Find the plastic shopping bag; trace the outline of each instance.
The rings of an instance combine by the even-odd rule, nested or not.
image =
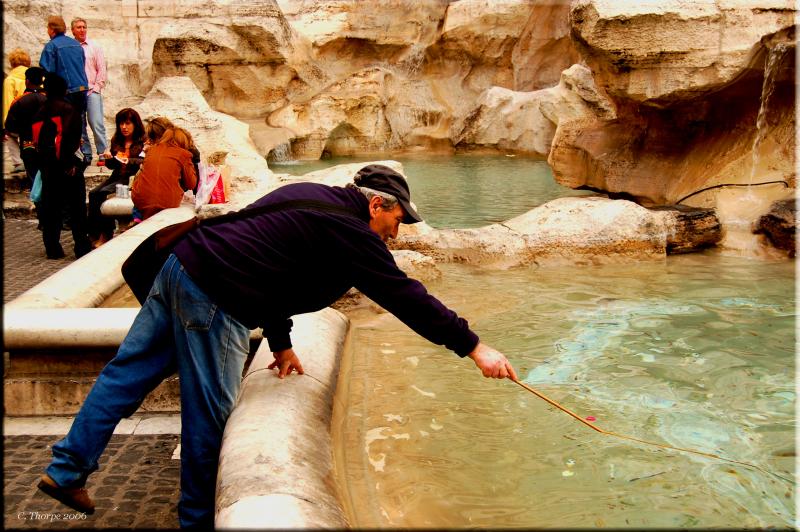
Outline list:
[[[211,192],[209,203],[212,204],[222,204],[226,202],[229,194],[228,195],[227,179],[229,172],[228,168],[226,166],[218,167],[218,173],[219,175]]]
[[[222,174],[216,166],[200,163],[200,174],[197,178],[197,194],[195,194],[195,209],[199,210],[205,203],[225,203],[225,186],[222,181]]]
[[[30,195],[30,199],[33,203],[37,203],[41,200],[42,184],[41,172],[37,171],[31,188]]]

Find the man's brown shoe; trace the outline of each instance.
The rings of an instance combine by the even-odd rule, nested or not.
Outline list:
[[[95,510],[95,506],[85,487],[77,488],[63,488],[57,485],[55,481],[47,474],[43,474],[38,484],[38,488],[46,494],[68,506],[80,512],[88,514],[93,514]]]

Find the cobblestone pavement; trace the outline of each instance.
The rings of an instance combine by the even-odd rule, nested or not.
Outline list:
[[[4,274],[3,291],[5,304],[72,262],[76,260],[72,251],[73,243],[71,232],[62,230],[61,240],[66,256],[59,260],[47,259],[40,232],[37,228],[37,219],[31,219],[6,217],[3,221],[3,264]]]
[[[96,514],[84,516],[43,494],[35,487],[39,477],[51,459],[50,448],[61,436],[22,435],[4,436],[3,471],[4,475],[4,529],[90,529],[113,528],[166,529],[178,527],[177,504],[179,497],[180,460],[172,458],[180,437],[174,434],[142,435],[113,435],[106,450],[99,460],[100,468],[89,479],[87,486],[97,505]],[[25,195],[6,193],[4,199],[3,240],[4,267],[3,288],[4,304],[76,260],[72,252],[72,237],[69,231],[62,232],[61,241],[67,256],[58,260],[47,260],[36,219],[28,214]],[[91,186],[93,181],[87,178],[87,186]]]
[[[4,436],[4,529],[82,529],[110,528],[169,529],[178,527],[177,508],[179,497],[179,460],[171,458],[179,441],[179,435],[114,435],[99,461],[100,469],[89,478],[87,487],[96,504],[96,512],[92,515],[80,514],[39,491],[35,486],[39,477],[51,459],[50,448],[61,436]]]
[[[61,243],[66,255],[64,258],[55,260],[46,258],[41,232],[37,229],[37,221],[27,194],[21,191],[10,181],[5,184],[3,203],[3,291],[5,304],[75,260],[73,249],[74,244],[71,231],[61,231]],[[86,171],[87,191],[110,175],[107,170],[101,171],[94,167]]]

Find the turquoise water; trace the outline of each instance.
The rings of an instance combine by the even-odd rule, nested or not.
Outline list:
[[[511,382],[483,379],[471,361],[425,341],[388,314],[354,319],[339,384],[334,430],[340,486],[352,526],[454,528],[467,527],[755,528],[795,526],[795,263],[724,256],[713,252],[669,257],[662,261],[598,266],[496,270],[456,264],[441,265],[442,279],[428,284],[429,289],[468,320],[484,341],[506,353],[525,382],[582,417],[593,416],[600,428],[636,438],[717,455],[757,466],[751,467],[685,452],[667,450],[596,432]],[[512,217],[561,194],[572,194],[546,179],[540,160],[495,157],[485,161],[467,156],[403,162],[421,213],[436,227],[473,227]]]
[[[518,156],[514,157],[499,155],[459,155],[453,156],[427,155],[409,156],[390,156],[390,158],[402,163],[418,211],[428,224],[437,228],[458,228],[477,227],[503,221],[523,213],[552,199],[565,196],[587,195],[587,191],[576,191],[557,184],[547,163],[542,160]],[[365,158],[334,158],[329,160],[287,164],[271,164],[270,168],[275,172],[298,175],[340,164],[362,161],[367,162],[377,160]]]
[[[525,382],[605,430],[753,464],[769,472],[693,454],[661,449],[598,433],[511,382],[483,379],[472,362],[423,340],[390,315],[355,322],[345,378],[350,391],[339,410],[340,470],[347,471],[346,493],[355,526],[495,527],[734,528],[794,526],[795,514],[795,326],[794,263],[757,261],[707,254],[672,257],[661,263],[548,270],[487,271],[463,265],[442,265],[443,279],[428,285],[432,292],[470,321],[483,340],[506,353]]]

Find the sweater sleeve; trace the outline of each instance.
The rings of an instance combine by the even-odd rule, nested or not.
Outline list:
[[[293,323],[291,319],[279,319],[269,320],[262,326],[263,335],[267,340],[271,351],[275,352],[291,348],[292,345],[290,337],[290,333]]]
[[[114,148],[109,149],[113,157],[105,160],[105,164],[106,168],[113,171],[121,168],[122,164],[119,160],[115,158],[116,153],[117,155],[118,150]]]
[[[386,246],[377,235],[371,233],[365,237],[350,239],[353,244],[345,247],[352,258],[351,267],[355,281],[355,287],[395,316],[417,333],[433,343],[447,347],[461,357],[468,355],[478,343],[479,338],[469,327],[468,322],[460,317],[427,291],[422,283],[407,276],[396,264],[393,257]]]
[[[15,97],[13,89],[13,81],[8,75],[3,83],[3,121],[5,125],[5,123],[9,110]]]
[[[49,72],[55,72],[55,49],[50,40],[44,47],[40,56],[39,62],[39,66],[45,70]]]
[[[107,78],[107,71],[106,62],[103,51],[100,47],[95,45],[95,56],[96,70],[95,87],[93,87],[94,92],[101,93],[105,86]]]

